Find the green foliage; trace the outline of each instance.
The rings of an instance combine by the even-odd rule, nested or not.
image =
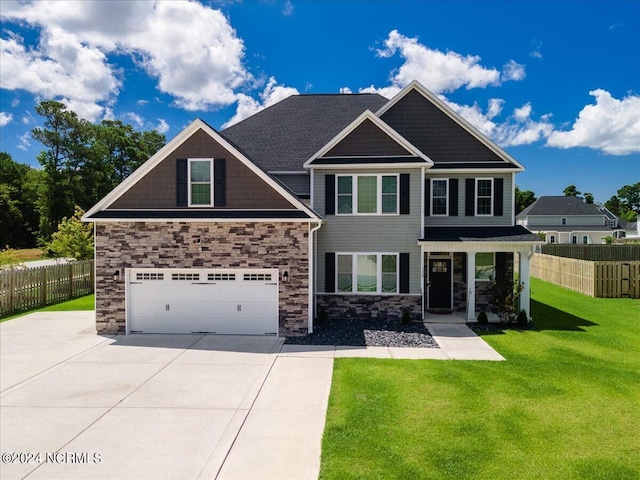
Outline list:
[[[584,196],[584,200],[586,204],[594,204],[594,197],[592,193],[585,193]]]
[[[488,318],[487,313],[483,310],[482,309],[479,313],[477,320],[478,324],[481,325],[487,325],[488,323]]]
[[[563,194],[566,196],[574,196],[580,198],[581,193],[583,192],[578,191],[575,185],[569,185],[563,190]]]
[[[516,314],[519,310],[519,298],[524,288],[524,284],[520,282],[519,278],[511,279],[505,276],[492,280],[489,285],[489,290],[491,293],[491,302],[493,306],[493,310],[498,316],[503,323],[509,323],[515,320]]]
[[[546,232],[537,232],[536,234],[540,240],[545,241],[546,241]]]
[[[605,241],[605,244],[613,244],[615,239],[611,236],[606,236],[604,237],[601,238]]]
[[[516,319],[516,323],[518,327],[519,328],[523,329],[527,327],[528,325],[528,318],[525,310],[520,310]]]
[[[617,191],[617,195],[612,196],[604,205],[607,209],[620,218],[631,222],[635,221],[640,213],[640,181],[632,185],[625,185]]]
[[[81,218],[84,212],[81,208],[76,206],[74,214],[71,218],[64,218],[58,226],[58,230],[52,235],[52,239],[48,246],[50,251],[59,257],[71,257],[77,260],[83,260],[93,258],[94,249],[92,224],[82,222]]]
[[[411,313],[407,310],[405,310],[402,312],[402,316],[401,318],[402,324],[407,325],[409,325],[412,321],[411,317]]]
[[[20,265],[20,261],[17,254],[15,250],[8,247],[4,249],[0,250],[0,270],[11,269],[16,267]]]
[[[523,211],[527,207],[532,204],[536,200],[535,193],[530,190],[520,190],[516,184],[515,189],[515,195],[516,209],[515,213],[516,215]]]

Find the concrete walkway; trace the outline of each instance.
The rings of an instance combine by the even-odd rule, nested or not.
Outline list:
[[[465,325],[428,325],[440,349],[418,348],[344,347],[283,345],[284,339],[271,337],[196,335],[156,335],[96,336],[93,312],[54,312],[33,314],[0,324],[0,384],[0,450],[4,453],[39,453],[37,461],[0,464],[1,479],[129,479],[317,479],[320,467],[321,446],[335,357],[361,357],[424,359],[504,360]],[[61,451],[63,456],[46,457]]]

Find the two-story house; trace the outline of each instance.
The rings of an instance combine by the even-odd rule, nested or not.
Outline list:
[[[544,234],[546,243],[553,244],[606,244],[605,237],[617,239],[625,237],[627,233],[620,220],[605,207],[598,204],[588,204],[578,197],[572,196],[542,196],[516,216],[517,224],[524,226],[533,232]]]
[[[200,119],[193,122],[87,213],[84,220],[95,222],[96,262],[96,318],[99,333],[133,332],[180,333],[198,332],[296,335],[313,331],[314,319],[322,312],[337,318],[350,316],[399,318],[408,310],[414,319],[432,319],[443,313],[458,312],[473,321],[479,308],[488,305],[487,288],[492,277],[513,278],[515,261],[524,287],[520,306],[529,313],[529,260],[540,239],[514,220],[514,177],[524,167],[415,81],[390,100],[376,94],[294,95],[218,133]]]

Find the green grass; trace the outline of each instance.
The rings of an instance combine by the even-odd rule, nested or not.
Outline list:
[[[506,358],[506,362],[336,359],[322,450],[321,479],[586,479],[640,479],[640,301],[628,299],[594,299],[533,279],[532,284],[532,314],[537,331],[513,331],[483,335],[484,339]]]
[[[29,314],[37,312],[67,311],[88,310],[94,310],[94,295],[92,294],[55,304],[39,309],[29,311],[21,312],[17,314],[0,318],[0,323],[6,321],[10,320]]]

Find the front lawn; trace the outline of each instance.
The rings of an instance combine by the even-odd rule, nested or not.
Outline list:
[[[640,479],[640,301],[627,299],[593,299],[533,278],[532,285],[532,314],[537,330],[519,331],[483,335],[484,339],[506,358],[505,362],[404,360],[336,359],[328,413],[322,447],[321,479],[373,478],[378,479],[594,479]]]

